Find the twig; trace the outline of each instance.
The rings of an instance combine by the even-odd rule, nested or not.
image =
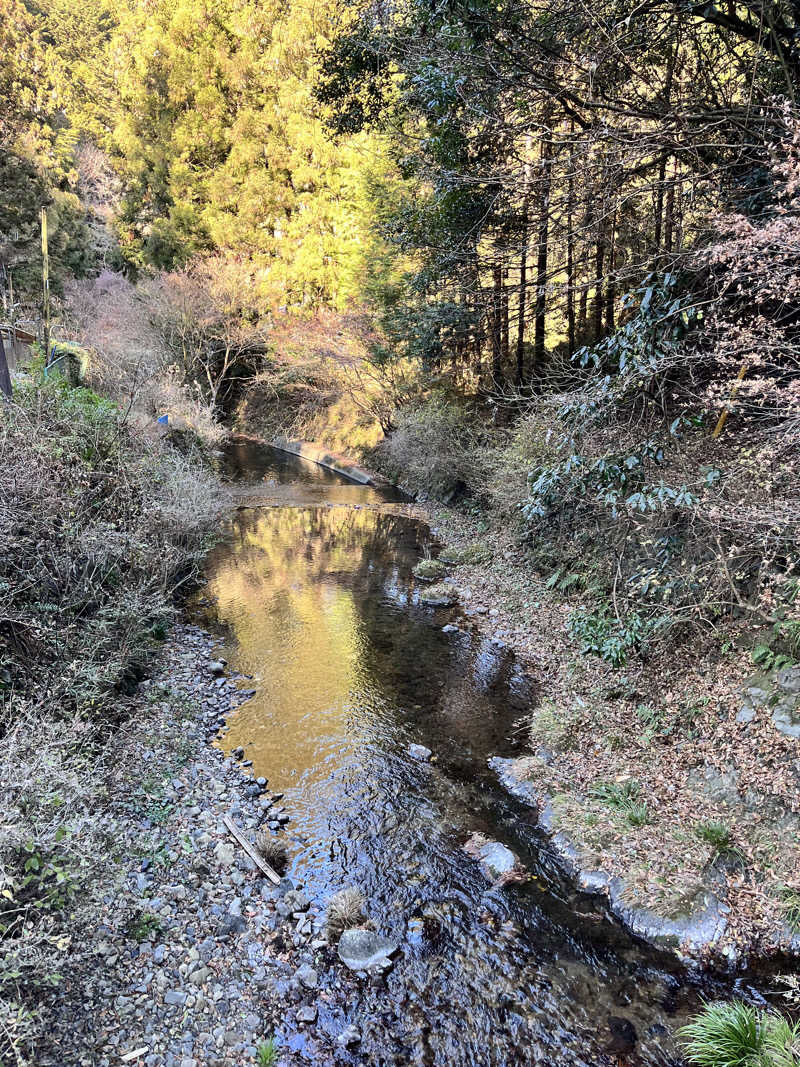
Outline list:
[[[272,867],[267,864],[252,845],[247,840],[228,815],[223,817],[223,822],[231,834],[255,863],[273,884],[279,885],[281,880],[279,876]]]

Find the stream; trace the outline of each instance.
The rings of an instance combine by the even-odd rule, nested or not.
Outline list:
[[[536,679],[525,676],[504,644],[478,634],[457,610],[421,606],[412,567],[437,547],[425,525],[406,516],[401,493],[357,485],[316,465],[263,445],[237,440],[225,451],[224,474],[248,503],[232,513],[207,561],[203,620],[220,634],[231,669],[252,676],[256,694],[230,717],[224,750],[243,746],[256,774],[268,777],[270,789],[284,793],[292,852],[288,876],[319,904],[345,885],[361,887],[378,930],[401,944],[392,971],[378,980],[347,981],[327,1009],[321,997],[318,1029],[339,1032],[345,1022],[357,1021],[363,1035],[358,1053],[338,1053],[342,1063],[442,1065],[679,1065],[673,1034],[698,1006],[700,990],[676,965],[640,944],[596,911],[597,903],[566,885],[532,823],[532,814],[503,792],[487,765],[487,757],[525,752],[525,718],[537,696]],[[525,884],[494,888],[462,846],[475,830],[510,846],[532,875]],[[314,1061],[314,1041],[289,1025],[277,1038]],[[407,753],[410,742],[428,746],[436,758],[420,763]],[[321,977],[322,986],[339,984],[335,965]]]

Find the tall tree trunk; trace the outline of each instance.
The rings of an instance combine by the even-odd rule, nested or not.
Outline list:
[[[504,266],[502,273],[501,314],[502,358],[505,365],[508,366],[510,357],[510,318],[508,282],[508,269]]]
[[[490,324],[492,348],[492,388],[498,388],[502,381],[502,332],[501,321],[502,299],[502,268],[498,260],[493,267],[493,291],[491,309]]]
[[[546,297],[549,239],[549,216],[552,168],[552,139],[546,135],[541,142],[541,154],[542,170],[539,226],[537,240],[537,262],[536,295],[534,322],[534,342],[533,365],[530,370],[531,378],[539,372],[544,362],[546,334]]]
[[[616,283],[614,274],[616,245],[616,208],[611,216],[610,229],[608,271],[608,279],[606,289],[606,332],[612,332],[615,327],[615,311]]]
[[[655,227],[654,240],[656,253],[660,252],[663,227],[664,188],[669,152],[665,149],[661,154],[659,161],[658,178],[657,182],[655,212]],[[666,106],[670,103],[676,61],[680,44],[680,34],[678,33],[674,47],[669,57],[662,95]]]
[[[12,398],[12,386],[5,350],[2,334],[0,332],[0,393],[7,399]]]
[[[574,206],[574,151],[571,145],[568,166],[567,217],[567,279],[566,302],[568,342],[568,351],[570,358],[576,350],[575,289],[574,234],[573,228]],[[574,135],[574,119],[571,124],[570,132]]]
[[[525,321],[527,298],[527,263],[529,220],[529,206],[531,171],[531,135],[528,133],[526,140],[526,156],[524,176],[524,192],[522,208],[520,264],[519,273],[520,277],[518,305],[516,348],[516,383],[518,390],[522,387],[524,380],[524,345]]]
[[[655,214],[655,222],[654,241],[656,254],[661,251],[661,244],[663,228],[664,190],[668,153],[664,152],[661,156],[659,164],[656,193]]]
[[[528,230],[528,203],[527,194],[523,203],[520,263],[519,271],[520,275],[516,345],[516,387],[521,389],[524,379],[524,335],[527,288],[527,252]]]
[[[588,317],[588,284],[583,284],[581,291],[578,320],[578,336],[581,340],[581,343],[585,343],[587,339]]]
[[[675,195],[675,174],[676,164],[673,162],[673,176],[669,183],[666,200],[664,246],[667,253],[671,253],[673,249],[674,227]]]
[[[598,230],[595,248],[595,291],[592,308],[594,335],[593,340],[598,341],[602,334],[603,312],[603,281],[606,247],[605,240],[605,232],[606,220],[601,217],[598,226]]]

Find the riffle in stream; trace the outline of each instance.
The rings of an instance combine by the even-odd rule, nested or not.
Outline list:
[[[398,494],[357,485],[305,461],[254,443],[236,443],[227,449],[225,475],[263,503],[234,511],[206,564],[205,619],[223,635],[226,656],[234,670],[253,676],[256,694],[230,718],[224,749],[243,746],[256,774],[267,776],[271,789],[285,794],[292,854],[288,875],[320,904],[344,885],[361,887],[378,930],[401,943],[392,972],[377,980],[346,982],[345,1015],[363,1031],[359,1051],[336,1053],[342,1061],[374,1064],[511,1065],[679,1064],[673,1033],[699,1004],[698,988],[675,967],[636,942],[565,885],[527,811],[502,791],[486,760],[524,752],[526,716],[536,698],[536,679],[526,678],[505,646],[475,632],[455,611],[423,607],[411,568],[434,546],[426,526],[398,513]],[[462,845],[476,831],[506,844],[518,854],[532,877],[524,884],[494,888]],[[279,1038],[314,1061],[315,1041],[288,1026]],[[429,747],[435,762],[418,762],[407,752],[410,742]],[[341,996],[337,1018],[327,1017],[322,997],[318,1028],[341,1029]],[[321,984],[341,985],[333,963]]]

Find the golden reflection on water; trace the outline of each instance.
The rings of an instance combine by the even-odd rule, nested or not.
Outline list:
[[[381,557],[378,595],[401,602],[407,595],[398,580],[396,529],[402,520],[375,512],[338,508],[279,508],[238,513],[231,522],[231,536],[212,553],[207,564],[208,592],[215,603],[217,617],[233,637],[231,657],[237,669],[254,675],[257,694],[231,718],[224,748],[245,747],[257,773],[268,776],[273,787],[287,786],[301,770],[306,784],[327,777],[326,760],[333,746],[340,749],[354,729],[354,705],[359,705],[358,733],[370,733],[369,713],[380,709],[379,685],[367,666],[365,625],[354,598],[354,585],[375,578],[375,556]]]

